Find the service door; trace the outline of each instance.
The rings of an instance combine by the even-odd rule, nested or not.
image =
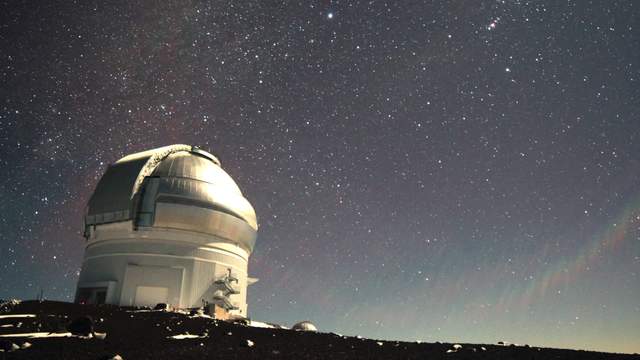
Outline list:
[[[138,306],[154,306],[160,303],[168,303],[169,288],[165,287],[143,286],[137,286],[136,290],[134,303]]]
[[[124,306],[154,306],[160,303],[164,303],[169,304],[175,307],[182,307],[181,298],[183,269],[164,266],[158,266],[138,265],[128,264],[126,270],[123,285],[120,304]]]

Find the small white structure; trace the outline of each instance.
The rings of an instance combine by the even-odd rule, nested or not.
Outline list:
[[[297,331],[302,331],[317,332],[317,328],[314,324],[309,321],[302,321],[293,325],[291,329]]]
[[[87,243],[76,294],[76,302],[97,304],[102,303],[130,306],[153,305],[163,302],[179,308],[200,307],[205,302],[214,303],[231,315],[247,316],[247,286],[258,280],[248,277],[248,259],[254,247],[258,227],[254,210],[230,176],[222,169],[217,158],[198,148],[186,145],[173,145],[126,156],[110,166],[99,182],[89,202],[85,219],[85,235]]]

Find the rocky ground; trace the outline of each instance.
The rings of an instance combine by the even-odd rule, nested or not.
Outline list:
[[[95,306],[48,301],[25,301],[20,303],[10,301],[0,306],[0,359],[120,359],[183,359],[406,359],[630,359],[640,359],[640,355],[629,355],[517,346],[382,341],[343,336],[337,334],[305,332],[273,328],[261,328],[215,320],[202,316],[171,312],[130,309],[107,305]],[[16,334],[31,334],[28,336],[13,336]],[[93,333],[87,328],[93,324]],[[72,322],[73,334],[69,331]]]

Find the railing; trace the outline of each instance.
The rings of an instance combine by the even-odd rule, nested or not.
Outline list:
[[[239,279],[231,274],[231,270],[230,272],[223,277],[214,281],[216,288],[213,295],[213,299],[216,304],[228,311],[239,309],[231,301],[229,297],[231,295],[239,294],[240,290],[231,283],[239,284]]]

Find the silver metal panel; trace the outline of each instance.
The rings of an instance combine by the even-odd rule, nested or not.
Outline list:
[[[163,197],[165,202],[173,202],[182,204],[208,208],[224,212],[236,217],[245,221],[257,230],[256,217],[253,208],[250,204],[241,194],[233,192],[229,192],[215,184],[186,178],[160,178],[156,195],[156,199]]]
[[[156,211],[153,227],[178,229],[197,232],[214,235],[231,243],[235,243],[251,253],[255,245],[256,237],[256,231],[243,220],[223,212],[205,208],[160,201],[156,205]]]
[[[203,150],[196,146],[193,146],[191,152],[203,156],[209,159],[219,166],[221,166],[221,164],[218,158],[211,154]]]
[[[193,179],[213,184],[225,191],[241,194],[241,192],[234,180],[221,168],[207,157],[202,156],[197,153],[183,152],[178,152],[168,156],[158,165],[152,174],[152,176],[164,178],[186,178]]]
[[[150,176],[161,162],[170,155],[179,152],[187,152],[191,151],[192,147],[188,145],[177,144],[151,150],[151,155],[139,173],[133,188],[132,194],[137,194],[146,177]],[[144,153],[135,154],[128,156],[120,160],[119,162],[129,158],[137,158],[149,152],[142,152]]]
[[[132,190],[136,179],[141,169],[147,161],[147,157],[131,161],[113,164],[109,166],[104,176],[102,177],[89,201],[86,222],[92,224],[124,220],[130,218],[131,200]]]

